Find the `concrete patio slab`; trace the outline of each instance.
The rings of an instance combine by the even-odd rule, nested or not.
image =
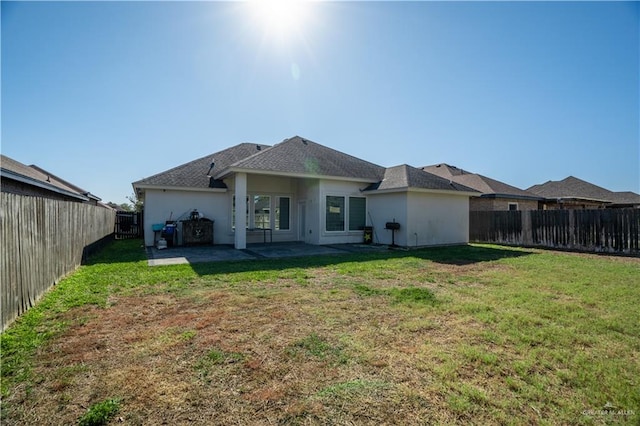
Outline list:
[[[388,250],[388,246],[355,244],[345,244],[325,246],[312,245],[299,242],[283,243],[248,244],[246,250],[237,250],[232,246],[228,245],[175,247],[159,250],[154,247],[147,247],[148,266],[154,266],[223,261],[229,261],[246,260],[262,258],[277,258],[344,254],[346,252],[366,252]]]
[[[154,247],[147,247],[148,266],[174,265],[177,264],[210,262],[221,261],[230,261],[255,259],[256,256],[240,250],[236,250],[230,246],[220,245],[216,246],[173,247],[161,250]]]
[[[253,253],[259,257],[274,258],[308,256],[327,255],[344,253],[344,251],[334,248],[323,246],[312,245],[301,243],[290,243],[284,244],[272,244],[250,245],[247,248],[246,252]]]

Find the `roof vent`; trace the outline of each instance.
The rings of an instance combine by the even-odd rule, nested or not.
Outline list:
[[[259,152],[261,150],[261,146],[260,145],[256,145],[256,148]]]
[[[212,159],[210,165],[210,167],[207,173],[208,178],[209,177],[212,177],[211,173],[213,169],[215,164],[214,159]]]

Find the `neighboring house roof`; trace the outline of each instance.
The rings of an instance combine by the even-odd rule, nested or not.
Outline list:
[[[134,187],[149,186],[183,187],[196,188],[227,188],[221,180],[210,179],[211,174],[218,170],[228,169],[229,167],[237,162],[269,148],[269,146],[265,145],[250,143],[242,143],[237,145],[192,161],[146,178],[133,183]],[[212,162],[214,162],[214,167],[213,172],[210,168]]]
[[[230,172],[246,170],[266,172],[297,176],[330,177],[354,179],[366,181],[376,181],[382,179],[385,168],[297,136],[295,136],[250,157],[229,166],[228,170],[222,170],[215,177],[222,177]]]
[[[470,192],[473,193],[478,192],[473,189],[468,187],[417,168],[405,164],[399,166],[391,167],[386,169],[382,180],[364,189],[364,191],[378,191],[402,189],[412,188],[423,189]]]
[[[543,184],[534,185],[527,190],[547,199],[563,199],[596,201],[607,204],[640,204],[640,195],[629,191],[625,192],[614,192],[580,179],[573,176],[571,176],[559,181],[549,181]]]
[[[97,201],[101,200],[100,199],[68,182],[34,165],[28,166],[10,158],[4,155],[0,155],[0,175],[4,178],[16,181],[69,197],[75,198],[82,201],[87,201],[91,198]]]
[[[77,186],[57,176],[52,173],[45,170],[35,165],[31,165],[30,167],[44,174],[48,175],[50,179],[52,179],[57,182],[59,182],[79,193],[97,202],[102,200],[101,198],[93,194],[88,191]]]
[[[537,195],[532,193],[494,179],[478,174],[467,171],[445,163],[423,167],[422,170],[474,189],[482,194],[481,197],[488,198],[497,198],[495,197],[506,198],[523,199],[538,200],[542,198]]]
[[[623,191],[619,192],[612,192],[613,196],[613,204],[627,204],[640,205],[640,194],[635,193],[630,191]]]

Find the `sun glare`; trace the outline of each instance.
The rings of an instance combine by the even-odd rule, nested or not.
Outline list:
[[[275,36],[280,39],[286,39],[292,34],[300,31],[307,17],[308,2],[300,0],[254,0],[249,2],[251,10],[255,20],[262,28],[264,32],[271,36]]]

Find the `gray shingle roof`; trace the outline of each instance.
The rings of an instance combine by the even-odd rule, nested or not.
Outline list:
[[[257,154],[233,164],[230,168],[283,173],[310,176],[336,177],[358,179],[369,181],[377,181],[383,178],[385,168],[366,161],[297,136],[295,136]],[[224,169],[217,177],[225,174]]]
[[[570,176],[560,181],[549,181],[543,184],[534,185],[527,190],[548,199],[576,199],[593,200],[616,204],[640,204],[640,195],[634,193],[629,191],[625,192],[613,192],[596,185],[572,176]]]
[[[612,192],[613,196],[613,200],[612,200],[614,204],[629,204],[640,205],[640,194],[635,193],[631,191],[622,191],[620,192]]]
[[[367,187],[365,191],[402,189],[410,188],[456,191],[477,192],[473,189],[468,187],[414,167],[405,164],[386,169],[383,180]]]
[[[542,199],[532,192],[526,191],[500,181],[478,174],[466,171],[457,167],[446,164],[439,164],[424,167],[421,169],[474,189],[482,193],[482,197],[494,197],[498,196],[506,198],[529,199]]]
[[[214,161],[215,165],[212,174],[216,174],[216,171],[226,169],[231,165],[251,156],[257,153],[263,152],[270,146],[266,145],[247,143],[242,143],[215,153],[200,158],[165,171],[140,180],[133,183],[134,187],[144,185],[181,187],[204,188],[212,187],[223,188],[227,188],[221,181],[210,179],[207,174],[209,170],[211,162]]]
[[[329,177],[353,179],[368,182],[376,182],[366,189],[370,191],[376,190],[414,188],[476,192],[471,188],[463,185],[407,165],[385,168],[303,138],[296,136],[273,146],[244,143],[208,156],[201,158],[133,183],[134,187],[149,185],[158,186],[191,187],[201,188],[214,187],[227,188],[221,180],[233,172],[244,170],[256,172],[270,172],[288,175]],[[215,162],[214,174],[215,180],[210,180],[207,175],[212,158]]]

